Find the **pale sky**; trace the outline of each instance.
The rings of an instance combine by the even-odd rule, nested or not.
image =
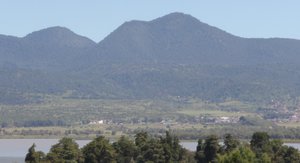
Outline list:
[[[226,0],[135,0],[110,0],[108,1],[100,0],[2,0],[0,2],[0,34],[10,35],[22,37],[34,31],[53,26],[61,26],[66,27],[78,34],[88,37],[97,42],[101,41],[105,37],[119,26],[126,21],[135,20],[151,20],[173,12],[182,12],[193,16],[205,23],[215,26],[235,35],[245,37],[261,37],[265,38],[272,37],[279,37],[300,39],[300,0]]]

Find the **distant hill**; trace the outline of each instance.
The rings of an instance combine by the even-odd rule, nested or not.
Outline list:
[[[157,98],[192,97],[215,101],[230,99],[236,99],[246,101],[252,101],[269,100],[274,98],[295,97],[300,96],[300,71],[300,41],[295,39],[272,38],[268,39],[238,37],[217,28],[201,22],[192,16],[181,13],[173,13],[150,21],[130,21],[123,24],[100,42],[96,43],[85,37],[78,35],[64,27],[53,27],[34,32],[22,38],[0,35],[0,97],[0,102],[5,103],[31,102],[28,94],[62,94],[70,91],[69,98],[103,98],[134,99]]]
[[[2,63],[11,63],[16,64],[20,66],[28,68],[55,69],[60,69],[66,66],[73,66],[72,64],[75,57],[79,55],[83,55],[85,50],[92,47],[97,44],[85,37],[80,36],[74,33],[68,29],[63,27],[52,27],[34,32],[22,38],[13,37],[9,36],[0,36],[0,57]]]

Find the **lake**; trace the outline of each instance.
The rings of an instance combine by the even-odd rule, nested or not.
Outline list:
[[[0,163],[23,163],[29,147],[34,143],[36,144],[36,150],[40,150],[46,153],[48,152],[52,145],[56,144],[58,141],[58,139],[0,139]],[[89,142],[91,141],[89,140],[77,140],[76,142],[78,143],[80,147],[82,147]]]
[[[58,141],[58,139],[0,139],[0,162],[3,163],[22,163],[27,152],[29,147],[34,143],[36,144],[36,150],[40,150],[46,153],[48,152],[52,145],[56,144]],[[189,150],[194,151],[196,150],[197,142],[181,142],[181,145],[185,148]],[[82,147],[89,142],[91,141],[89,140],[77,140],[76,142],[78,143],[80,147]],[[300,150],[300,143],[285,143],[285,145],[291,146],[296,148]]]

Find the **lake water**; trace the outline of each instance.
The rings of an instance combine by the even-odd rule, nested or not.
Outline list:
[[[23,163],[29,147],[34,143],[36,144],[36,150],[40,150],[46,153],[48,152],[52,145],[56,144],[58,141],[58,139],[0,139],[0,163]],[[81,147],[91,141],[89,140],[80,140],[76,141],[79,145]]]
[[[29,147],[34,143],[36,144],[36,150],[40,150],[46,153],[48,152],[52,145],[57,143],[59,139],[0,139],[0,163],[22,163],[27,152]],[[194,151],[196,150],[197,142],[181,142],[181,145],[185,148],[189,150]],[[89,140],[77,140],[76,142],[78,143],[80,147],[82,147],[89,142],[91,141]],[[300,150],[300,143],[286,143],[285,145],[291,146],[296,148]]]

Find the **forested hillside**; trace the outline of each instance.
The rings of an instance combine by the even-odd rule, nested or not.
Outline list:
[[[123,24],[100,42],[96,43],[85,37],[78,35],[64,27],[53,27],[34,32],[22,38],[0,35],[0,103],[10,104],[34,103],[43,101],[42,95],[64,95],[68,94],[68,98],[111,99],[170,99],[179,97],[188,98],[198,98],[210,101],[223,101],[227,99],[234,99],[242,101],[269,101],[273,99],[295,98],[300,96],[299,86],[300,40],[273,38],[268,39],[250,38],[242,38],[201,22],[192,16],[180,13],[173,13],[151,21],[130,21]]]

